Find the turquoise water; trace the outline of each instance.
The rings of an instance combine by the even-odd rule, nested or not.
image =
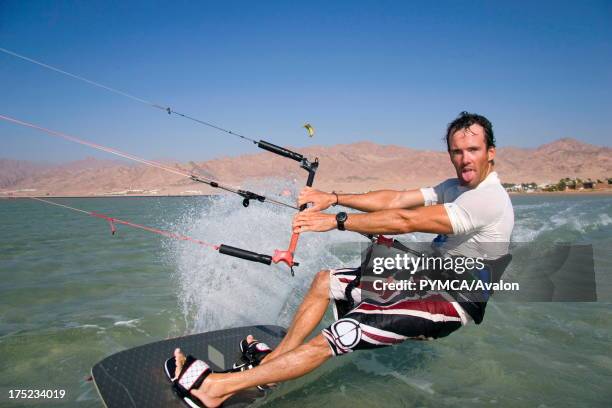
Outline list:
[[[31,200],[0,200],[0,356],[0,406],[102,406],[91,382],[85,381],[93,364],[108,355],[133,346],[178,335],[245,324],[273,323],[287,325],[314,272],[325,267],[354,264],[358,259],[357,236],[344,233],[306,234],[300,239],[299,258],[302,263],[293,279],[282,266],[267,267],[227,257],[190,243],[171,241],[150,233],[120,226],[114,237],[105,221]],[[515,241],[528,242],[535,240],[595,243],[594,254],[600,301],[593,303],[490,303],[483,325],[469,326],[444,339],[432,342],[411,342],[381,350],[355,353],[335,360],[306,377],[283,385],[264,405],[275,407],[316,406],[331,404],[335,407],[385,406],[428,407],[483,406],[513,407],[528,406],[609,406],[612,395],[612,319],[610,275],[612,268],[612,197],[588,196],[513,196],[516,216]],[[55,199],[60,203],[190,235],[216,244],[224,243],[266,253],[287,246],[291,212],[254,203],[246,210],[234,197],[218,199],[202,198],[137,198]],[[10,401],[9,389],[64,389],[67,395],[61,401]]]

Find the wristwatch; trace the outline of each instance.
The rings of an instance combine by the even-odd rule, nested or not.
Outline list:
[[[345,228],[344,224],[347,220],[348,216],[346,212],[340,212],[336,214],[337,229],[344,232]]]

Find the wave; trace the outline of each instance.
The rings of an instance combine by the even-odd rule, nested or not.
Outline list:
[[[573,203],[568,206],[566,202],[552,204],[542,207],[543,211],[521,212],[520,208],[515,207],[515,225],[512,237],[512,242],[530,242],[540,238],[556,241],[562,241],[589,240],[593,234],[612,225],[612,200],[585,200],[580,202]]]

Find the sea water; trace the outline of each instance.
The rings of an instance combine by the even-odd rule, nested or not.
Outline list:
[[[284,265],[267,266],[224,256],[209,248],[118,225],[114,237],[107,221],[36,201],[23,199],[0,201],[0,406],[57,406],[102,407],[92,382],[87,381],[92,365],[108,355],[138,345],[176,336],[241,325],[262,324],[288,325],[315,272],[323,268],[358,265],[363,238],[351,233],[302,234],[296,257],[300,263],[293,278]],[[285,384],[263,404],[272,407],[316,406],[353,407],[425,407],[486,406],[509,407],[610,406],[612,395],[612,285],[612,196],[576,195],[513,196],[516,220],[513,241],[525,243],[536,241],[593,243],[599,301],[588,303],[489,302],[484,324],[468,326],[444,339],[428,342],[408,341],[395,347],[354,353],[331,360],[324,367],[300,379]],[[216,245],[221,243],[268,254],[288,246],[292,210],[254,202],[246,209],[236,197],[76,198],[52,199],[62,204],[197,238]],[[10,400],[10,389],[66,390],[62,400]],[[321,327],[332,320],[328,312]]]

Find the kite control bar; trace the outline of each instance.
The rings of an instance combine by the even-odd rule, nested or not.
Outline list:
[[[293,260],[293,256],[295,252],[299,238],[299,233],[293,233],[291,237],[289,246],[287,250],[275,250],[274,255],[272,259],[274,263],[278,263],[282,261],[287,264],[290,268],[292,276],[294,276],[293,266],[298,266],[299,264]],[[315,160],[312,164],[313,166],[312,170],[307,169],[309,172],[309,176],[307,182],[307,186],[311,187],[313,183],[316,170],[318,166],[318,162],[315,158]],[[306,204],[304,204],[300,207],[299,211],[302,211],[306,208]]]
[[[297,245],[299,237],[299,233],[293,233],[291,237],[289,246],[287,250],[275,250],[272,259],[273,263],[285,262],[290,268],[292,276],[294,276],[293,266],[297,266],[299,265],[293,258]],[[301,167],[308,172],[308,176],[306,184],[309,188],[312,186],[316,172],[318,168],[318,161],[317,157],[312,163],[301,155],[282,148],[280,148],[283,153],[277,153],[280,154],[285,155],[284,152],[292,156],[287,156],[285,157],[290,157],[297,161],[301,161]],[[305,210],[308,205],[304,204],[300,206],[299,211]],[[279,147],[268,143],[267,147],[279,148]]]
[[[298,243],[299,237],[299,233],[293,233],[290,240],[289,247],[285,250],[275,250],[273,256],[258,253],[222,244],[218,249],[220,253],[239,258],[269,265],[273,262],[276,263],[283,262],[290,267],[292,276],[294,276],[294,272],[293,267],[300,264],[294,261],[293,257]],[[313,185],[314,179],[319,163],[317,158],[312,162],[300,154],[265,141],[257,142],[258,147],[287,158],[300,162],[300,167],[306,170],[308,174],[306,185],[310,187]],[[300,206],[299,211],[303,211],[308,205],[304,204]],[[249,199],[245,197],[245,201]]]

